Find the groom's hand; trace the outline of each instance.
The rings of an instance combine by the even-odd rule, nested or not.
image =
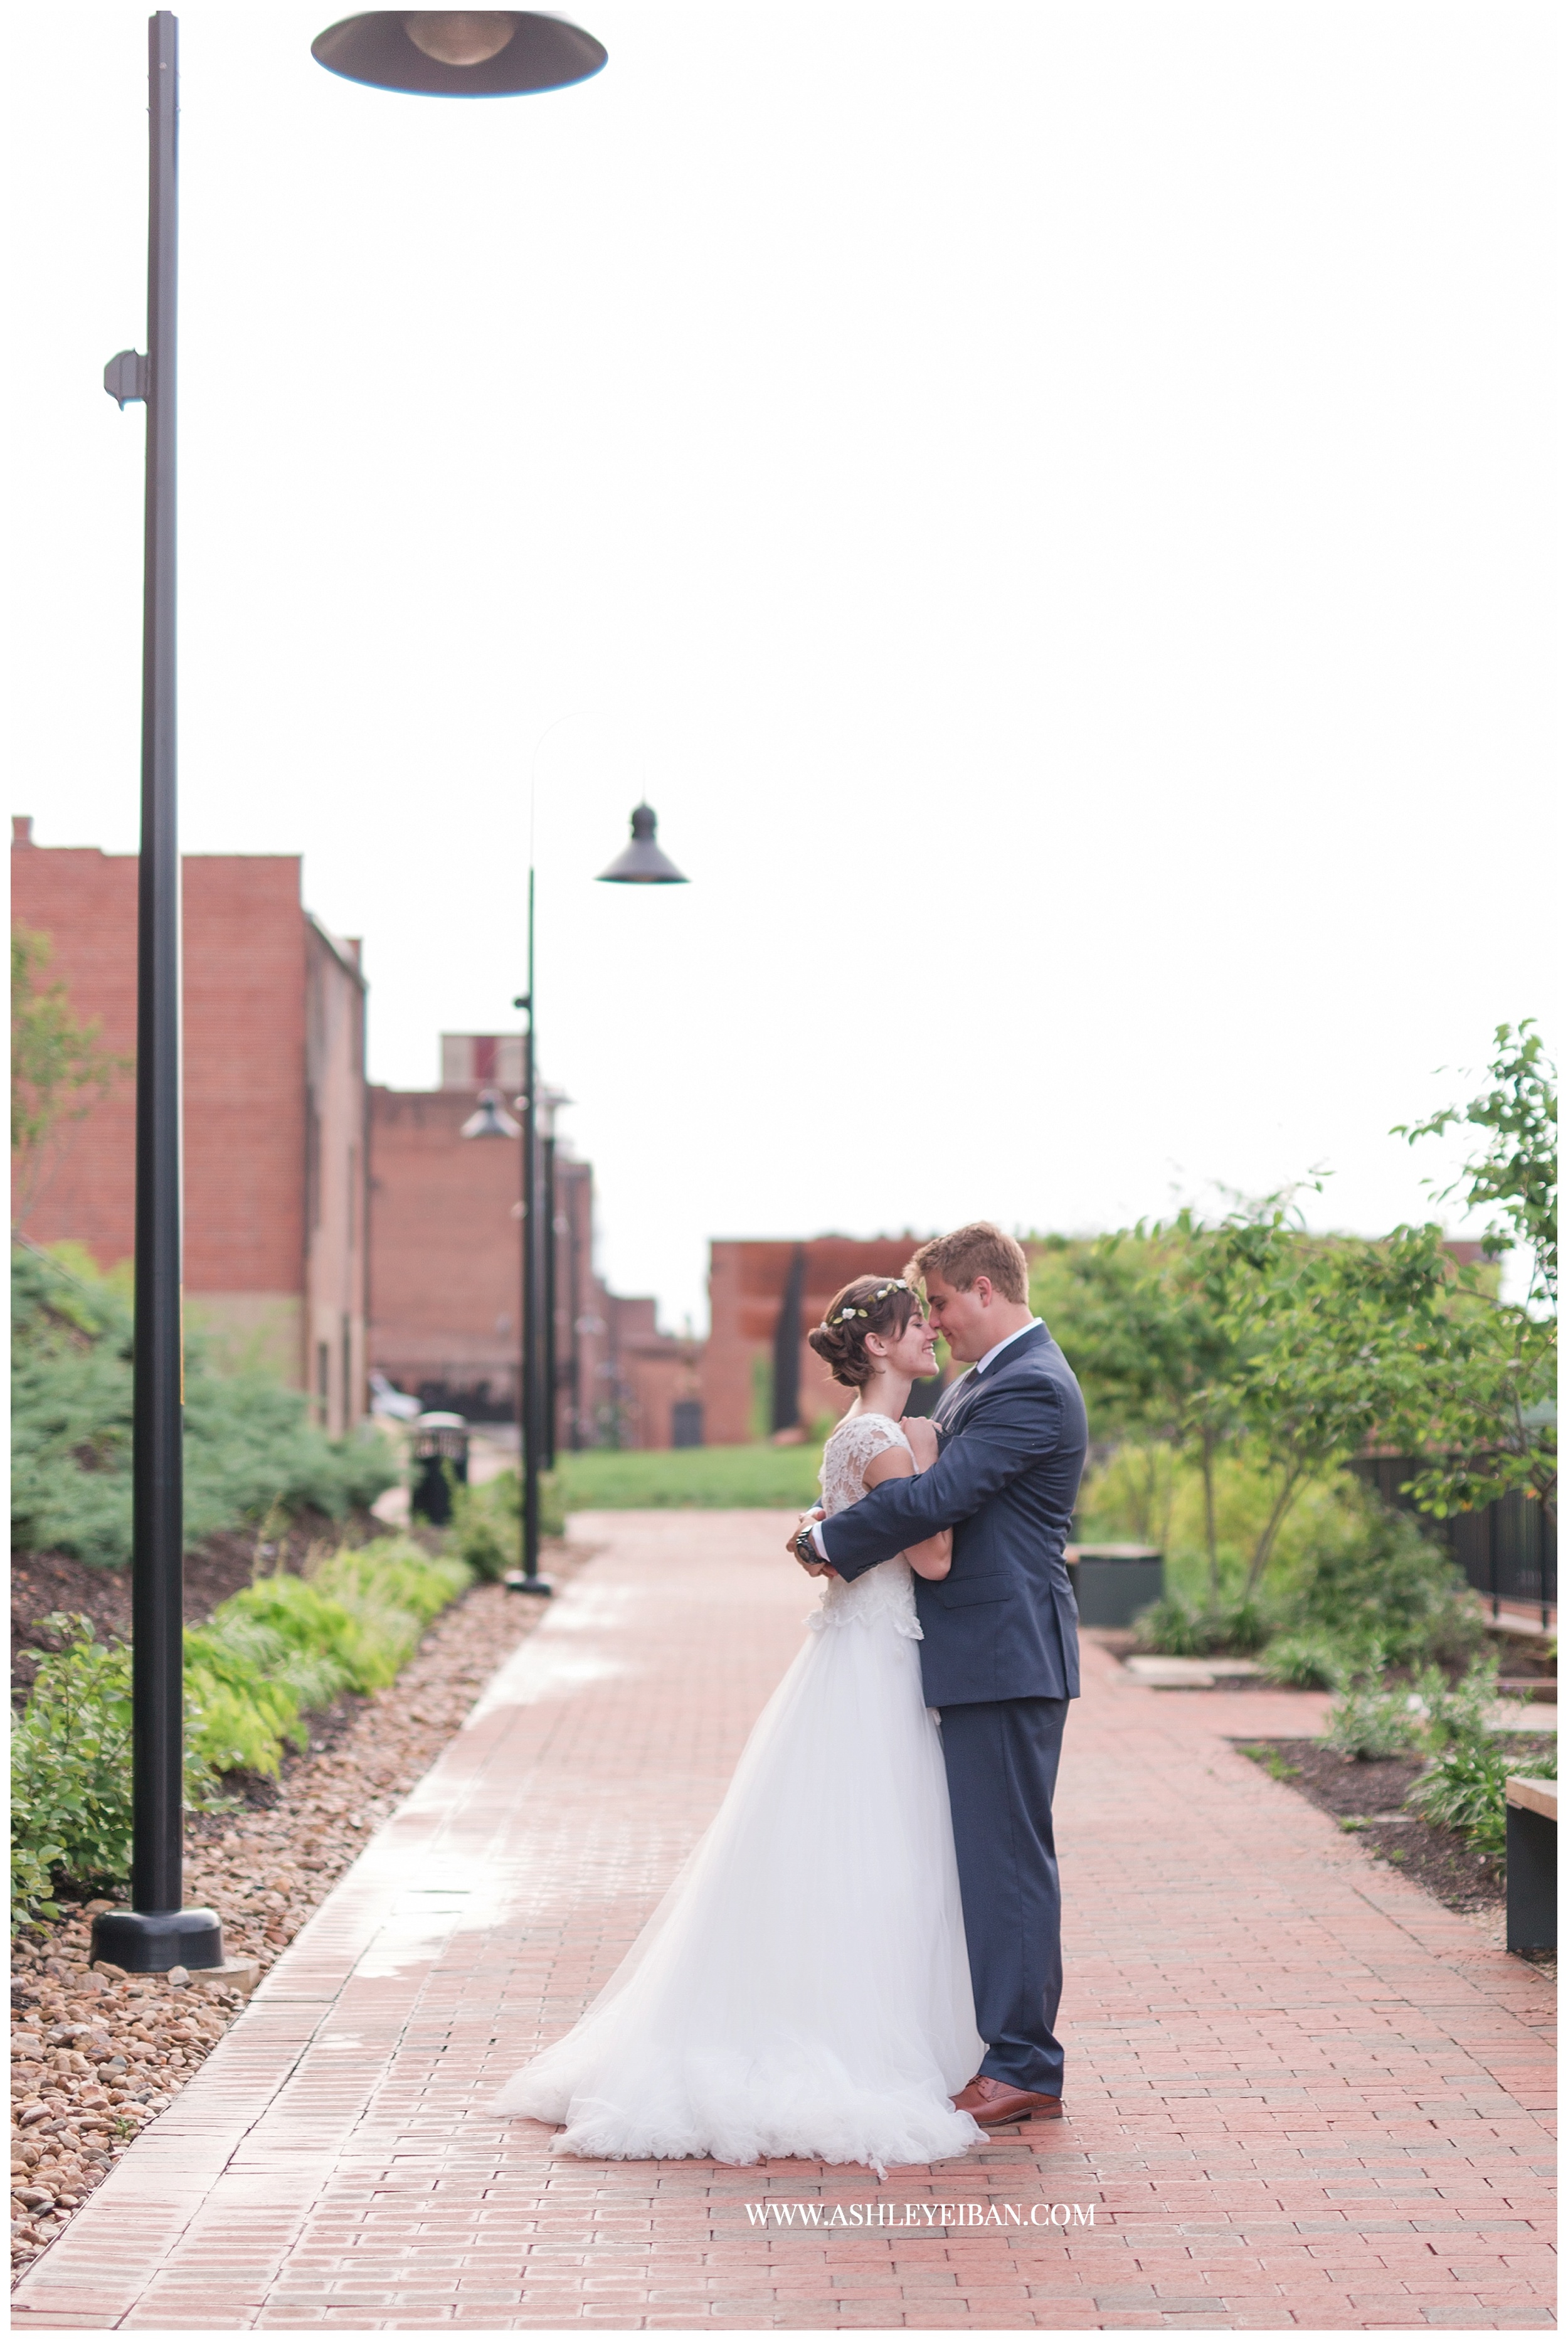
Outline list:
[[[802,1559],[796,1547],[796,1539],[802,1529],[826,1516],[819,1506],[799,1517],[795,1529],[787,1540],[786,1549],[808,1575],[815,1578],[834,1577],[838,1574],[828,1562],[822,1561],[809,1562]]]

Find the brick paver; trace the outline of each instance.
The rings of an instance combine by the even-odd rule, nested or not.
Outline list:
[[[1068,2122],[1001,2134],[961,2162],[888,2177],[782,2160],[758,2167],[556,2160],[547,2130],[485,2111],[497,2081],[571,2019],[620,1956],[718,1800],[747,1728],[799,1641],[806,1591],[780,1551],[778,1515],[647,1514],[580,1521],[604,1546],[504,1669],[472,1721],[279,1963],[233,2031],[20,2286],[20,2324],[162,2329],[904,2328],[1499,2328],[1551,2325],[1548,1987],[1338,1834],[1330,1821],[1230,1749],[1226,1737],[1302,1733],[1323,1702],[1290,1694],[1151,1692],[1087,1649],[1086,1697],[1069,1721],[1059,1808],[1067,1924]]]

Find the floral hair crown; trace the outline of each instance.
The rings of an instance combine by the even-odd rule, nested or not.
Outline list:
[[[901,1278],[886,1283],[868,1298],[871,1304],[878,1301],[895,1291],[911,1290],[907,1280]],[[858,1317],[864,1318],[868,1313],[867,1307],[849,1306],[841,1310],[834,1321],[843,1323]]]

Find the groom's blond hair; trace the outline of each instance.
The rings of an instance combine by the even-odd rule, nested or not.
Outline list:
[[[997,1295],[1017,1304],[1028,1300],[1028,1262],[1021,1245],[992,1223],[980,1220],[921,1244],[903,1271],[911,1282],[922,1281],[931,1270],[958,1290],[969,1290],[979,1277],[987,1276]]]

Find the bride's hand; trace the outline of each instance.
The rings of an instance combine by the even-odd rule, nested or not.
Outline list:
[[[912,1449],[918,1472],[923,1472],[930,1469],[938,1458],[938,1444],[935,1429],[929,1419],[925,1417],[905,1417],[899,1425]]]

